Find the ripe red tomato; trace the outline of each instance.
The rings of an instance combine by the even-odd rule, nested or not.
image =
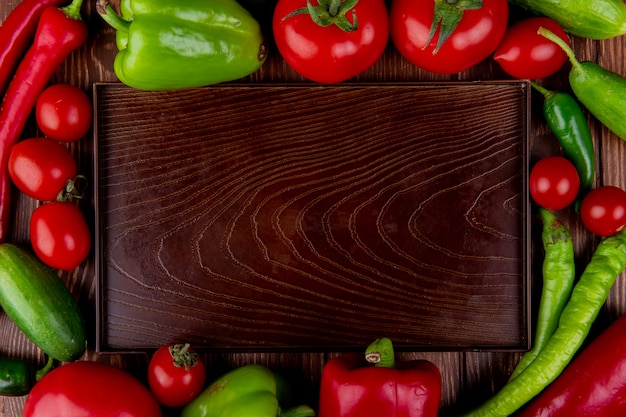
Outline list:
[[[67,142],[76,141],[85,136],[91,126],[93,113],[91,101],[85,92],[81,89],[75,86],[66,84],[55,84],[46,88],[40,95],[36,103],[35,114],[37,123],[42,132],[51,139]]]
[[[548,17],[532,17],[520,21],[510,26],[500,44],[494,53],[494,58],[506,73],[518,79],[538,79],[547,77],[555,73],[564,65],[568,58],[565,52],[553,42],[537,33],[539,27],[544,27],[559,36],[569,44],[568,36],[558,23]]]
[[[397,50],[407,59],[415,65],[430,72],[444,74],[453,74],[467,69],[489,57],[497,47],[505,33],[508,21],[508,2],[504,0],[483,0],[481,8],[461,10],[459,5],[466,2],[437,2],[433,0],[395,0],[391,2],[390,15],[390,30],[391,38]],[[441,26],[437,26],[437,32],[428,40],[435,15],[435,7],[444,14],[443,20],[447,25],[462,12],[462,17],[445,42],[436,50],[441,33]],[[479,0],[471,2],[480,4]]]
[[[136,417],[161,417],[162,413],[159,406],[146,387],[141,384],[136,378],[127,372],[102,362],[78,361],[62,365],[46,374],[34,387],[26,399],[22,417],[83,417],[87,416],[98,417],[113,416]]]
[[[310,14],[302,13],[289,15],[298,9],[307,10],[307,0],[279,0],[274,11],[272,27],[276,44],[280,53],[290,67],[306,78],[321,83],[338,83],[357,75],[369,68],[379,59],[386,47],[389,34],[389,26],[387,10],[383,0],[361,0],[351,9],[338,14],[338,16],[345,16],[344,24],[348,26],[356,23],[357,29],[345,31],[335,24],[322,26],[314,22]],[[315,0],[310,0],[313,6],[323,7]],[[342,6],[349,2],[342,2]]]
[[[580,180],[576,169],[572,163],[565,158],[558,156],[551,156],[542,159],[536,163],[531,171],[529,181],[530,192],[532,197],[538,205],[547,209],[556,210],[562,209],[570,205],[576,199],[580,185]]]
[[[26,195],[41,201],[55,201],[59,193],[66,188],[66,185],[76,177],[77,169],[74,158],[67,148],[61,143],[45,138],[30,138],[17,143],[11,148],[8,163],[9,174],[16,187]]]
[[[37,207],[32,213],[30,221],[30,239],[35,253],[41,261],[51,267],[66,270],[72,270],[82,263],[88,256],[91,248],[91,235],[84,217],[79,209],[75,204],[68,202],[50,202]]]
[[[148,368],[148,380],[150,388],[157,401],[168,407],[179,407],[188,404],[200,393],[204,386],[206,375],[206,370],[204,365],[192,348],[187,344],[171,344],[159,348],[154,354],[150,361]]]
[[[592,190],[583,198],[580,209],[580,213],[583,224],[592,233],[602,236],[610,236],[615,234],[622,230],[626,225],[626,192],[620,188],[615,186],[602,186]]]

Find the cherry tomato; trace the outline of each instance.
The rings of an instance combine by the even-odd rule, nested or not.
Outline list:
[[[36,103],[35,114],[37,123],[42,132],[51,139],[67,142],[76,141],[85,136],[91,126],[93,113],[91,101],[85,92],[78,87],[66,84],[55,84],[46,88],[40,95]]]
[[[35,385],[26,399],[23,410],[22,417],[58,417],[113,416],[136,417],[161,417],[162,413],[158,404],[145,386],[129,373],[106,363],[89,361],[77,361],[59,366],[48,373]]]
[[[9,174],[16,187],[26,195],[41,201],[55,201],[61,191],[65,189],[69,182],[75,179],[77,172],[77,167],[73,156],[63,144],[46,138],[30,138],[17,143],[11,148],[8,163]]]
[[[390,30],[391,38],[397,50],[407,59],[415,65],[432,73],[449,74],[463,71],[489,57],[497,47],[505,33],[508,20],[508,2],[504,0],[482,0],[482,8],[461,10],[461,5],[468,2],[450,2],[430,0],[393,0],[390,6]],[[442,34],[440,25],[449,26],[456,18],[461,17],[455,28],[452,24],[453,31],[438,48],[438,44]],[[443,21],[435,23],[436,32],[430,37],[436,8],[443,14]],[[479,5],[481,0],[469,2],[473,5]]]
[[[542,159],[536,163],[531,171],[529,180],[530,192],[532,197],[538,205],[547,209],[555,210],[559,210],[564,208],[571,204],[576,199],[580,185],[579,177],[576,169],[572,163],[565,158],[558,156],[551,156]]]
[[[615,234],[622,230],[626,225],[626,191],[616,186],[602,186],[592,190],[583,198],[580,209],[580,213],[583,224],[592,233],[602,236],[610,236]]]
[[[310,14],[302,13],[291,15],[296,10],[307,10],[307,0],[279,0],[274,11],[272,27],[276,44],[280,53],[290,67],[305,78],[322,83],[337,83],[348,79],[361,73],[370,67],[380,58],[386,47],[389,34],[389,26],[387,10],[383,0],[359,0],[351,10],[341,10],[342,5],[349,3],[341,1],[339,17],[346,17],[339,22],[347,27],[341,28],[332,22],[329,26],[322,26],[314,22]],[[311,0],[312,5],[322,7],[316,0]],[[357,22],[354,31],[349,27]],[[340,4],[339,0],[332,0],[332,3]]]
[[[36,208],[31,215],[30,224],[30,239],[35,253],[41,261],[53,268],[65,270],[72,270],[82,263],[87,257],[91,248],[91,235],[87,224],[79,208],[74,203],[54,201],[44,204]]]
[[[187,344],[171,344],[159,348],[151,358],[148,368],[148,380],[151,391],[160,404],[170,407],[179,407],[187,404],[193,400],[203,389],[206,376],[206,370],[204,364],[200,361],[192,348]]]
[[[500,44],[494,53],[494,58],[506,73],[518,79],[538,79],[547,77],[555,73],[564,65],[568,58],[565,52],[553,42],[537,33],[540,26],[548,29],[559,36],[569,44],[569,38],[560,25],[552,19],[545,17],[532,17],[520,21],[510,26]]]

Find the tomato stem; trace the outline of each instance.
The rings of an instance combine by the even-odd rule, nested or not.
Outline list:
[[[358,22],[355,10],[353,10],[359,0],[319,0],[318,5],[314,6],[310,0],[307,0],[307,6],[295,10],[282,18],[284,20],[300,14],[308,14],[317,25],[324,27],[335,25],[345,32],[351,32],[358,29]],[[349,21],[345,14],[351,11],[352,18],[352,22]]]
[[[439,28],[439,37],[436,46],[432,53],[436,54],[444,43],[452,34],[461,20],[466,10],[476,10],[482,8],[483,4],[482,0],[435,0],[433,21],[430,30],[428,39],[422,49],[426,49],[430,44]]]
[[[188,372],[192,366],[196,366],[198,362],[197,363],[198,354],[194,352],[190,351],[190,346],[189,342],[184,344],[176,344],[169,347],[169,352],[172,357],[174,366],[179,367],[183,367],[183,365]]]

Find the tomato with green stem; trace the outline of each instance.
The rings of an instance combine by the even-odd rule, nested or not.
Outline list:
[[[389,26],[387,9],[383,0],[279,0],[274,11],[272,26],[275,41],[280,53],[290,67],[302,76],[310,80],[321,83],[339,83],[360,74],[369,68],[380,58],[386,47],[389,35]]]
[[[163,346],[156,350],[149,363],[148,370],[148,382],[151,391],[159,403],[169,407],[181,407],[192,401],[203,389],[206,376],[206,370],[202,361],[198,358],[198,354],[187,344],[171,344]]]
[[[397,50],[408,60],[418,67],[434,73],[451,74],[463,71],[486,59],[495,51],[506,31],[508,20],[508,2],[504,0],[395,0],[391,3],[390,14],[390,36]]]

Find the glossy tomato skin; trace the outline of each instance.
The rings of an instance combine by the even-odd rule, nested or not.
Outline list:
[[[22,417],[109,417],[113,416],[136,417],[161,417],[162,413],[160,407],[147,388],[129,373],[111,365],[99,362],[78,361],[62,365],[51,371],[36,384],[25,401]]]
[[[202,361],[196,358],[188,368],[184,366],[176,366],[174,362],[174,358],[170,352],[170,348],[174,346],[180,347],[183,345],[165,345],[156,350],[149,363],[148,370],[148,381],[150,389],[157,401],[162,404],[169,407],[180,407],[187,404],[197,397],[204,387],[206,375],[206,369]],[[194,350],[186,345],[190,354],[195,355]]]
[[[539,206],[552,210],[558,210],[563,209],[573,203],[577,196],[580,186],[580,181],[577,170],[571,162],[565,158],[558,156],[551,156],[542,159],[535,164],[530,173],[529,182],[530,193],[532,197]]]
[[[356,6],[346,14],[352,24],[352,10],[356,13],[358,25],[356,30],[349,32],[344,31],[335,25],[324,27],[317,25],[308,14],[299,14],[282,19],[294,11],[307,6],[307,0],[279,0],[274,11],[272,26],[275,41],[280,53],[291,68],[307,79],[321,83],[339,83],[357,75],[369,68],[379,59],[386,47],[389,36],[389,25],[387,9],[383,0],[359,0]],[[317,0],[311,0],[311,4],[318,5]]]
[[[588,231],[601,236],[611,236],[617,233],[626,226],[626,191],[616,186],[602,186],[592,190],[583,198],[580,209],[581,220]]]
[[[16,187],[26,195],[41,201],[55,201],[59,193],[65,188],[67,183],[75,178],[77,173],[76,163],[70,151],[61,143],[45,138],[29,138],[19,142],[11,148],[8,165],[9,174]]]
[[[435,54],[440,28],[428,45],[426,45],[433,22],[435,0],[394,0],[391,4],[390,13],[390,33],[392,41],[396,48],[404,57],[415,65],[430,72],[442,74],[451,74],[463,71],[486,59],[494,52],[504,35],[507,27],[508,19],[508,2],[504,0],[484,0],[482,8],[474,10],[465,10],[463,16],[455,30]]]
[[[71,142],[76,141],[85,136],[91,126],[93,109],[90,99],[83,90],[75,86],[67,84],[53,84],[45,89],[38,98],[35,109],[36,122],[43,133],[48,137],[55,140],[66,142]]]
[[[54,201],[41,205],[33,211],[30,221],[30,238],[33,249],[38,258],[50,267],[69,271],[74,269],[86,259],[91,249],[91,234],[85,218],[79,208],[74,203]]]
[[[507,74],[519,79],[541,79],[554,74],[564,65],[568,58],[565,52],[553,42],[537,33],[540,27],[546,28],[560,37],[569,44],[569,38],[560,25],[552,19],[545,17],[531,17],[517,22],[508,28],[500,44],[494,53],[494,59]]]

